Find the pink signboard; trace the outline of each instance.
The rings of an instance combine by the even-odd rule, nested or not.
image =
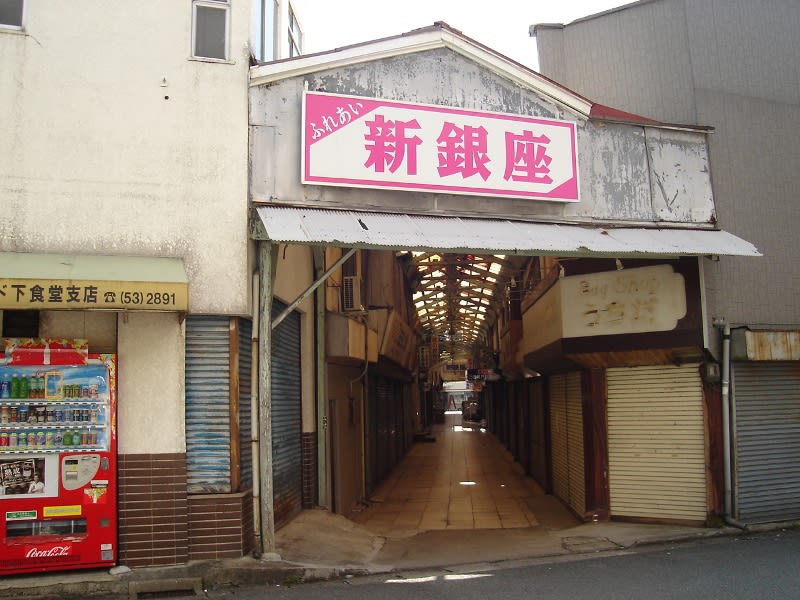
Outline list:
[[[303,149],[301,165],[301,181],[308,184],[404,190],[577,202],[579,198],[576,141],[576,126],[574,122],[454,108],[317,92],[305,92],[303,107]]]

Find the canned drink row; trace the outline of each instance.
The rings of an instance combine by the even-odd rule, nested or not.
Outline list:
[[[56,431],[5,432],[0,432],[0,447],[7,448],[41,448],[86,447],[93,447],[104,444],[104,436],[102,432],[92,431],[69,431],[54,430]]]
[[[77,422],[95,423],[103,421],[103,411],[95,406],[56,406],[33,405],[29,406],[0,406],[0,423],[4,424],[17,423],[46,423]]]

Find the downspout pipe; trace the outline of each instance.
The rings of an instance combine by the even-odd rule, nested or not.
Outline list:
[[[258,398],[259,370],[258,372],[259,358],[258,350],[260,313],[260,279],[258,273],[254,273],[252,280],[252,320],[251,343],[251,372],[250,391],[251,429],[250,433],[251,442],[252,480],[255,556],[260,557],[263,553],[263,542],[261,533],[260,486],[260,480]]]
[[[731,336],[730,325],[726,319],[715,319],[715,324],[721,331],[721,392],[722,414],[723,444],[724,507],[724,518],[726,523],[741,529],[746,529],[745,525],[735,520],[732,515],[733,506],[732,497],[732,434],[730,380],[730,344]]]

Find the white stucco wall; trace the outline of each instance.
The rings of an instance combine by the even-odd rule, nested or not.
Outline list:
[[[129,313],[120,315],[118,323],[118,450],[120,454],[164,454],[185,452],[184,390],[183,327],[175,313]]]
[[[190,306],[192,312],[245,314],[247,306],[247,99],[249,6],[247,2],[231,2],[230,61],[225,63],[191,60],[192,3],[164,2],[146,11],[139,3],[51,0],[47,2],[26,2],[25,32],[0,31],[0,245],[0,251],[168,256],[183,258],[190,280]]]

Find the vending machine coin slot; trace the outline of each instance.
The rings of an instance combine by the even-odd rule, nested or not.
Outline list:
[[[67,490],[73,490],[81,488],[89,483],[99,470],[101,462],[101,457],[97,454],[89,454],[85,455],[70,455],[63,457],[61,473],[62,475],[62,486]]]

